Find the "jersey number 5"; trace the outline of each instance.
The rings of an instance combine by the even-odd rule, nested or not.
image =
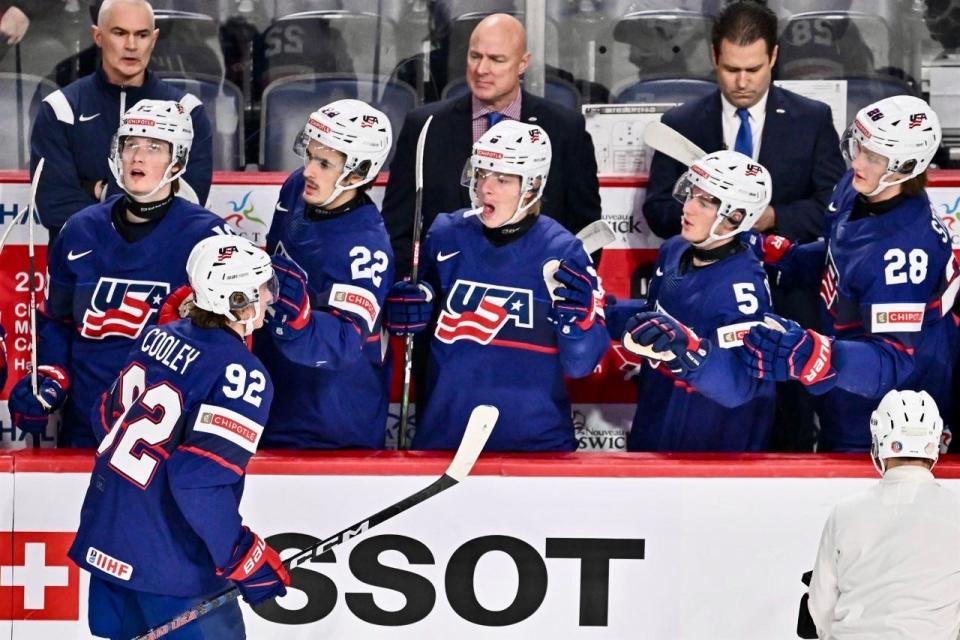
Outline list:
[[[119,394],[122,414],[102,441],[97,452],[98,457],[104,455],[113,447],[108,463],[112,468],[132,482],[144,489],[150,484],[159,462],[158,458],[149,453],[149,448],[164,442],[170,437],[182,414],[183,401],[179,391],[164,381],[146,389],[146,371],[141,365],[134,363],[122,373],[113,394]],[[140,449],[139,455],[132,451],[141,442],[146,446]],[[131,420],[131,415],[139,415]]]

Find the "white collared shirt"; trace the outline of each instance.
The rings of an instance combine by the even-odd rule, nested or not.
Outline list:
[[[735,150],[735,143],[741,124],[740,117],[736,114],[737,108],[726,99],[721,92],[723,139],[727,149]],[[748,108],[753,143],[752,158],[757,161],[759,154],[765,117],[766,102],[769,96],[769,88],[756,104]]]
[[[808,607],[821,638],[831,640],[904,638],[930,640],[957,640],[960,623],[960,497],[951,490],[939,485],[927,468],[909,465],[889,469],[877,486],[837,505],[825,525],[810,586]]]

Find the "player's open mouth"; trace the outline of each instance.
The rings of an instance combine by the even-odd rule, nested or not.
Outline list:
[[[484,204],[482,213],[483,217],[488,219],[494,217],[496,212],[496,206],[491,204]]]
[[[131,177],[138,178],[143,177],[145,176],[145,172],[139,169],[132,169],[130,172]]]

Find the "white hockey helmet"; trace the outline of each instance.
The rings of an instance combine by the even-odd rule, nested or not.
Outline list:
[[[489,129],[474,143],[471,157],[468,161],[463,174],[462,185],[469,187],[473,207],[480,207],[477,174],[478,170],[519,176],[521,199],[515,212],[503,225],[515,223],[523,217],[523,213],[542,197],[548,177],[552,156],[550,137],[542,127],[513,120],[504,119]],[[524,205],[523,195],[535,191],[534,197]]]
[[[849,164],[859,155],[860,148],[865,148],[886,158],[888,162],[885,175],[881,177],[878,187],[867,196],[876,195],[886,188],[906,181],[924,172],[928,167],[939,147],[942,136],[940,121],[935,111],[922,99],[906,94],[883,99],[861,109],[844,134],[841,144],[841,151]]]
[[[126,190],[123,180],[122,153],[122,146],[124,138],[131,136],[150,138],[167,142],[171,145],[171,159],[160,182],[150,193],[136,198],[146,201],[164,186],[177,179],[186,169],[193,138],[193,129],[191,116],[180,103],[173,101],[145,99],[139,101],[122,115],[120,126],[112,141],[111,152],[108,162],[112,173],[119,186]],[[181,170],[176,174],[172,173],[174,165],[179,165]]]
[[[186,268],[190,284],[193,290],[195,305],[201,309],[227,317],[231,321],[244,323],[246,336],[253,331],[255,321],[265,312],[260,298],[260,287],[266,282],[275,299],[277,292],[277,283],[269,255],[250,241],[238,235],[222,235],[218,234],[204,239],[197,243],[188,257]],[[239,312],[253,304],[256,312],[251,319],[241,320]]]
[[[876,410],[871,413],[870,426],[872,439],[871,454],[874,464],[882,476],[886,471],[886,459],[907,457],[927,459],[936,462],[939,455],[943,423],[934,400],[926,391],[892,390],[885,395]]]
[[[706,239],[693,245],[700,247],[732,237],[742,232],[751,229],[769,204],[772,193],[772,184],[769,172],[761,165],[745,155],[735,151],[723,150],[706,155],[692,164],[676,183],[673,194],[678,201],[685,203],[695,186],[718,200],[717,216]],[[723,220],[737,227],[732,231],[721,234],[717,232]],[[735,225],[731,218],[738,210],[743,212],[742,219]]]
[[[335,200],[345,190],[354,189],[375,179],[388,157],[392,143],[392,126],[387,115],[362,101],[351,99],[344,99],[330,103],[311,114],[306,124],[294,142],[294,152],[306,159],[307,148],[311,139],[346,156],[344,167],[331,194],[320,206],[325,206]],[[362,177],[361,182],[351,185],[344,184],[344,180],[353,173]]]

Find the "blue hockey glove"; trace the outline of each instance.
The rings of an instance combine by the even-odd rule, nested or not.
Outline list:
[[[244,525],[227,566],[217,571],[218,575],[222,575],[234,582],[245,600],[252,606],[286,594],[286,586],[290,585],[291,579],[277,552],[260,537]]]
[[[735,351],[752,375],[757,378],[778,381],[798,380],[808,387],[833,380],[837,375],[831,364],[832,350],[832,341],[827,337],[808,329],[804,329],[795,321],[768,312],[762,324],[755,325],[744,338],[743,348]],[[821,392],[827,390],[825,385],[820,385]]]
[[[278,294],[267,315],[265,324],[273,335],[284,340],[293,339],[303,331],[311,320],[311,309],[307,285],[307,274],[294,262],[281,254],[276,254],[271,258],[278,285]]]
[[[709,353],[710,343],[699,338],[693,331],[677,320],[668,315],[654,311],[640,312],[628,320],[622,338],[623,347],[633,353],[647,358],[654,367],[663,362],[676,377],[684,378],[701,366]]]
[[[390,333],[403,336],[420,333],[427,327],[432,317],[434,292],[430,285],[424,282],[414,284],[406,279],[392,284],[386,299],[386,307],[385,326]]]
[[[572,266],[566,261],[561,261],[556,266],[556,271],[550,274],[552,264],[548,262],[544,267],[544,279],[553,300],[547,319],[555,325],[561,334],[572,338],[589,330],[596,321],[598,314],[602,315],[603,302],[597,298],[591,277]]]
[[[7,354],[5,339],[6,335],[4,327],[0,324],[0,392],[4,387],[8,377]]]
[[[12,389],[9,399],[9,408],[12,423],[26,433],[40,434],[45,431],[49,414],[59,409],[65,401],[70,384],[69,376],[64,369],[54,366],[38,366],[37,371],[39,399],[32,394],[31,379],[29,374],[21,378]]]

